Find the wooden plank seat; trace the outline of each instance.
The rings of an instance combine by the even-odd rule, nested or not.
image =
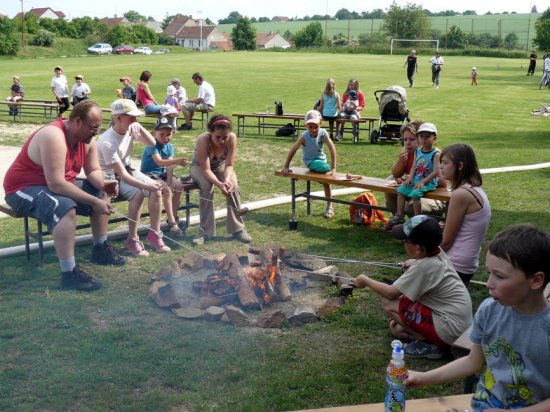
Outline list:
[[[38,242],[39,258],[39,266],[43,268],[44,262],[44,237],[51,234],[43,225],[41,221],[32,217],[22,216],[17,213],[7,204],[0,204],[0,211],[13,218],[23,218],[24,222],[25,249],[27,260],[30,260],[30,242],[31,238]],[[190,211],[194,208],[198,208],[198,204],[190,202],[190,191],[199,189],[198,184],[192,181],[187,176],[182,178],[184,197],[184,201],[180,206],[179,211],[185,211],[185,226],[189,228],[190,218]],[[122,222],[127,220],[126,218],[113,215],[109,220],[109,224]],[[90,222],[75,226],[77,231],[83,229],[90,228]],[[29,223],[30,219],[34,219],[37,223],[37,227],[36,231],[31,230]],[[111,200],[113,203],[124,202],[127,200],[120,198],[116,198]],[[149,212],[142,212],[141,218],[149,217]]]
[[[337,173],[332,176],[313,172],[306,168],[300,167],[291,167],[292,172],[284,175],[281,170],[274,171],[276,176],[290,178],[291,180],[291,189],[292,209],[296,209],[296,199],[302,197],[306,198],[306,205],[307,215],[310,216],[311,204],[311,200],[318,200],[327,201],[327,197],[311,195],[311,182],[314,182],[336,186],[353,187],[373,191],[395,194],[397,193],[397,186],[390,184],[387,179],[355,175],[350,179],[346,173]],[[429,199],[437,200],[448,203],[451,195],[445,188],[438,188],[434,191],[428,192],[424,196]],[[368,206],[362,203],[332,198],[330,200],[334,203],[349,205],[353,205],[364,208],[366,207],[379,210],[389,211],[394,212],[387,208],[379,206]],[[298,180],[306,181],[306,190],[297,194],[296,185]]]
[[[21,119],[21,115],[28,110],[32,112],[32,109],[39,109],[40,113],[43,110],[44,117],[48,117],[48,111],[50,120],[54,117],[53,114],[57,115],[57,112],[60,106],[56,101],[50,103],[46,101],[41,101],[21,100],[17,102],[9,102],[4,100],[0,100],[0,104],[8,106],[16,107],[17,111],[12,113],[13,119],[15,122],[18,115]]]

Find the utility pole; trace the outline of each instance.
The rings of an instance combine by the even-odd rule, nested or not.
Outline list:
[[[531,19],[532,7],[531,10],[529,14],[528,22],[527,33],[526,50],[528,53],[529,49],[529,43],[530,27],[530,23]]]
[[[202,9],[201,11],[197,11],[197,13],[200,13],[200,34],[199,47],[199,51],[202,52],[203,47],[202,42],[203,44],[203,39],[202,22]]]
[[[21,48],[25,47],[24,46],[24,5],[23,0],[21,0]]]

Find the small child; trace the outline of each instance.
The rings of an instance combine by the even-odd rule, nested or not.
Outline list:
[[[20,81],[20,77],[16,75],[12,78],[13,83],[10,89],[10,95],[5,99],[10,102],[17,102],[23,99],[24,95],[24,89]],[[9,114],[14,116],[18,114],[18,110],[17,106],[12,105],[8,105],[9,109]]]
[[[124,87],[121,90],[121,96],[122,98],[131,100],[135,102],[136,98],[136,89],[131,85],[132,81],[131,77],[127,76],[124,76],[120,78],[120,82],[122,82]]]
[[[412,199],[414,215],[419,215],[421,212],[421,200],[425,193],[436,189],[438,185],[439,164],[440,152],[433,144],[437,138],[437,129],[435,125],[431,123],[423,123],[418,129],[417,133],[419,140],[419,146],[416,150],[412,169],[402,185],[397,188],[397,212],[384,227],[385,230],[390,230],[393,226],[404,222],[404,211],[407,200]]]
[[[342,106],[340,113],[341,115],[345,115],[345,118],[359,118],[359,114],[357,110],[359,103],[357,93],[355,90],[350,90],[348,93],[348,99]]]
[[[299,136],[296,142],[290,150],[282,171],[285,175],[292,171],[289,167],[293,157],[297,150],[302,146],[302,159],[307,168],[312,171],[329,175],[333,175],[336,171],[336,150],[334,145],[327,133],[326,129],[321,128],[322,118],[321,114],[315,110],[311,110],[306,113],[305,119],[305,123],[307,130]],[[329,184],[323,184],[325,196],[328,200],[324,215],[327,218],[332,218],[334,215],[331,199],[331,188]],[[331,154],[331,166],[327,163],[325,154],[322,147],[325,142]]]
[[[188,164],[188,160],[184,158],[174,158],[174,148],[171,142],[175,128],[172,124],[170,119],[163,117],[157,120],[153,134],[157,143],[152,147],[146,147],[143,153],[141,163],[141,172],[162,184],[162,195],[164,207],[167,217],[171,235],[183,236],[185,228],[185,222],[180,222],[177,214],[180,204],[183,189],[183,185],[178,179],[174,177],[174,166],[179,165],[184,166]]]
[[[550,302],[545,299],[543,292],[550,279],[550,235],[530,224],[521,224],[508,227],[497,235],[489,244],[486,259],[489,276],[486,286],[491,297],[482,302],[474,318],[472,329],[469,336],[473,344],[469,354],[439,368],[425,372],[409,371],[404,385],[411,387],[432,385],[454,380],[482,372],[471,402],[473,411],[521,409],[525,411],[550,411],[550,369],[547,364],[550,357]]]
[[[169,116],[171,122],[175,130],[177,130],[177,117],[180,110],[180,104],[178,98],[176,86],[170,85],[167,88],[167,96],[164,103],[174,108],[176,112],[173,115]]]
[[[322,113],[323,119],[329,121],[329,132],[330,138],[334,140],[333,129],[334,131],[334,123],[338,116],[338,114],[341,108],[341,102],[339,94],[335,91],[335,82],[333,78],[329,78],[326,83],[326,87],[319,100],[319,112]],[[338,139],[341,136],[337,135]]]
[[[476,85],[477,87],[477,77],[478,73],[477,72],[476,67],[472,67],[471,78],[471,85]]]
[[[392,230],[394,237],[401,240],[408,255],[413,258],[403,263],[404,273],[391,285],[374,280],[364,275],[360,275],[353,281],[356,287],[368,287],[383,297],[382,306],[391,319],[389,325],[392,334],[400,339],[413,341],[403,347],[405,354],[411,358],[440,359],[450,346],[472,323],[472,303],[468,292],[447,256],[439,247],[442,237],[442,230],[437,220],[426,215],[416,215],[403,224],[394,226]]]

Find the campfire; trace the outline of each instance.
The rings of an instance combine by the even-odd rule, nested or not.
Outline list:
[[[336,278],[342,278],[342,273],[334,266],[329,266],[323,261],[292,253],[285,256],[285,246],[276,247],[250,247],[246,253],[219,254],[208,257],[204,257],[195,253],[188,253],[169,266],[158,271],[153,277],[149,293],[152,299],[159,307],[169,309],[178,317],[190,319],[225,320],[237,326],[279,327],[286,322],[294,326],[315,321],[340,307],[349,291],[349,283],[339,281],[340,295],[327,299],[323,294],[323,285],[330,283],[337,284]]]

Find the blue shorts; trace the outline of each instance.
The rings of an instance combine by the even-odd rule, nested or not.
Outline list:
[[[414,185],[402,185],[397,188],[397,192],[403,195],[408,199],[412,198],[414,200],[419,200],[423,197],[425,193],[435,190],[435,187],[431,185],[426,185],[420,189],[414,188]]]
[[[6,202],[14,211],[23,216],[33,217],[37,219],[47,226],[49,232],[51,233],[57,224],[70,209],[75,208],[78,215],[86,216],[90,216],[93,210],[91,206],[87,204],[76,202],[71,198],[54,193],[46,186],[29,186],[5,197]],[[74,184],[87,193],[98,198],[103,198],[105,194],[104,192],[95,188],[86,180],[77,179]]]

